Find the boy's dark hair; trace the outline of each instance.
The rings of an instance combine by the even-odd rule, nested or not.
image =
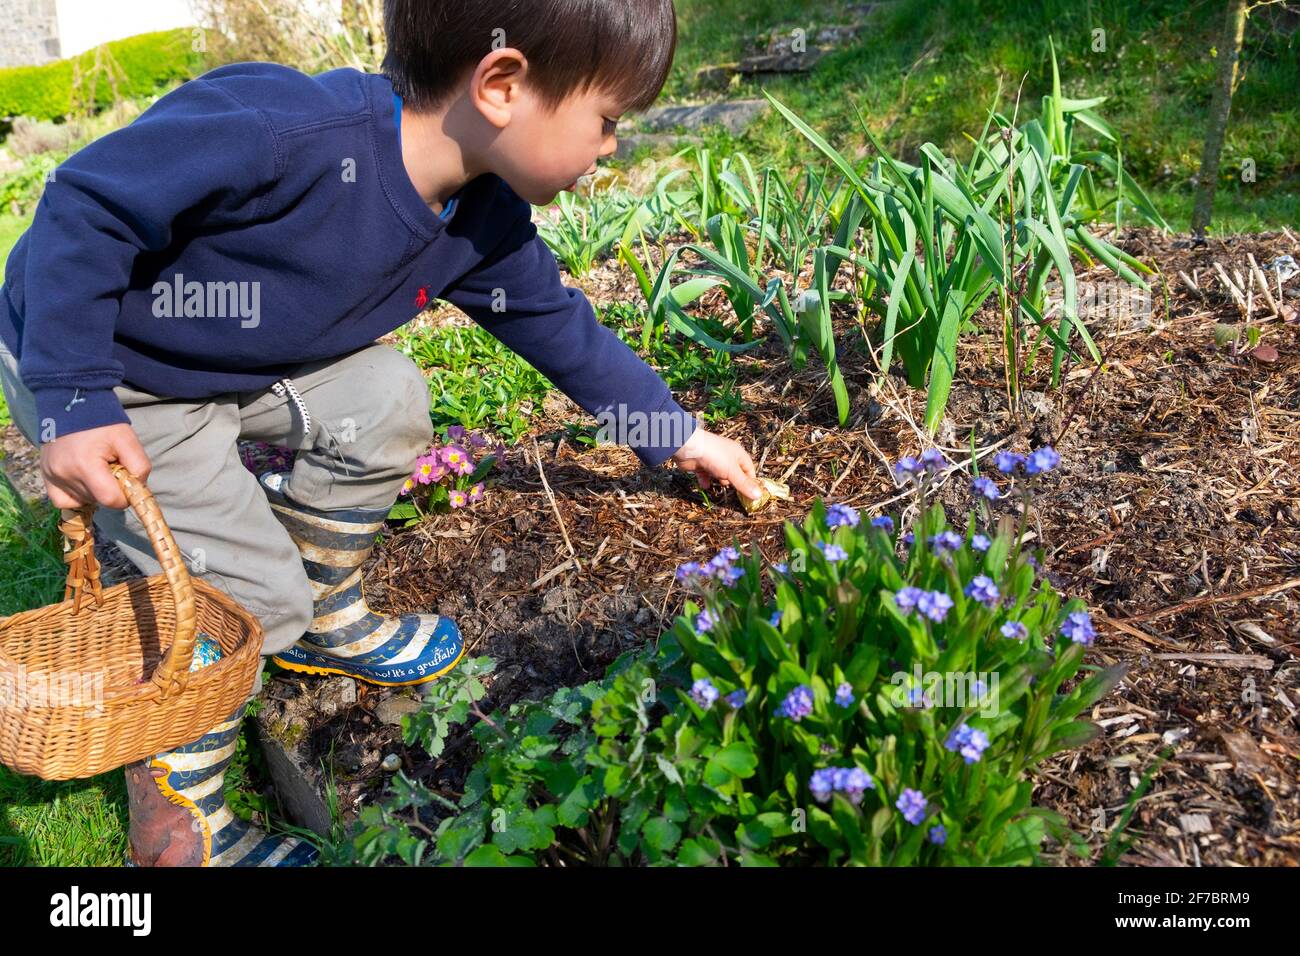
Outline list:
[[[526,55],[529,66],[525,82],[551,112],[569,95],[595,88],[609,93],[629,111],[640,111],[652,105],[666,81],[675,51],[677,35],[675,13],[671,0],[384,0],[384,18],[388,49],[382,68],[403,100],[416,110],[437,108],[481,59],[497,48],[514,47]]]

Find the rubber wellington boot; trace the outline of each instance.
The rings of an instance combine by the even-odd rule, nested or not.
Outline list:
[[[234,815],[227,806],[223,792],[225,772],[235,755],[241,720],[247,706],[247,700],[226,719],[193,742],[125,766],[130,818],[126,866],[272,866],[285,867],[310,865],[318,856],[318,850],[311,844],[296,837],[271,835]]]
[[[271,659],[288,670],[316,674],[341,674],[379,686],[400,686],[426,683],[449,672],[464,654],[464,642],[453,620],[436,614],[381,615],[368,609],[362,590],[362,567],[371,552],[389,508],[321,511],[300,504],[286,495],[287,473],[265,473],[259,478],[273,511],[298,546],[314,595],[313,621],[305,635],[289,648]]]

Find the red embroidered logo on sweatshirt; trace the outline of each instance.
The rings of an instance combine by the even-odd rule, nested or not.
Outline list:
[[[427,305],[429,300],[427,287],[420,287],[414,304],[419,308],[423,309]]]

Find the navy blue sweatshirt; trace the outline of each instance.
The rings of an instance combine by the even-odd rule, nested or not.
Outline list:
[[[341,68],[314,76],[272,63],[238,63],[211,71],[167,94],[129,125],[86,146],[59,167],[5,266],[0,336],[19,361],[19,375],[36,397],[38,417],[59,435],[129,420],[111,389],[122,383],[160,396],[193,399],[268,387],[302,363],[342,356],[405,324],[437,297],[450,301],[537,369],[578,405],[595,416],[639,413],[648,425],[608,435],[631,446],[646,465],[663,463],[699,424],[676,403],[662,379],[598,319],[583,293],[563,285],[556,262],[531,221],[532,207],[494,173],[467,182],[437,215],[420,197],[403,166],[393,89],[385,76]]]

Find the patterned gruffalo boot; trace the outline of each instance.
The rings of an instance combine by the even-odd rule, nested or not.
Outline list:
[[[227,806],[223,792],[225,772],[235,754],[242,717],[248,704],[246,700],[226,719],[193,742],[125,766],[129,806],[127,866],[293,867],[309,865],[318,858],[318,850],[311,844],[296,837],[271,835],[234,815]]]
[[[434,614],[381,615],[369,610],[362,592],[362,568],[390,509],[358,509],[321,511],[300,504],[286,496],[287,473],[264,473],[259,478],[273,511],[297,545],[314,592],[313,624],[296,644],[271,658],[285,669],[314,674],[340,674],[381,686],[415,685],[434,680],[452,670],[465,651],[459,630],[450,618]]]

